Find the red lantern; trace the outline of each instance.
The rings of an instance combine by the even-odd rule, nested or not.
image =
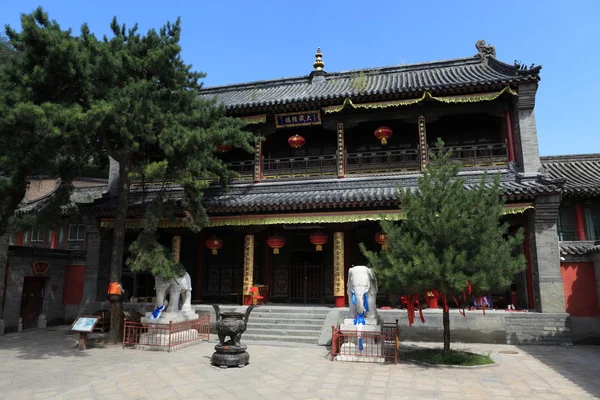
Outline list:
[[[223,245],[224,244],[222,240],[221,239],[214,236],[213,237],[207,240],[206,243],[207,248],[211,249],[213,255],[217,255],[218,253],[218,249],[220,249]]]
[[[267,241],[268,246],[272,248],[273,250],[273,254],[279,254],[279,249],[285,246],[285,240],[282,236],[276,235],[272,235],[274,236],[269,237]]]
[[[322,232],[316,232],[310,235],[310,240],[312,244],[316,245],[316,251],[322,251],[322,246],[327,243],[328,239],[328,236]]]
[[[387,235],[383,232],[379,232],[375,234],[375,241],[379,244],[381,245],[381,250],[387,250]]]
[[[217,144],[216,147],[217,151],[222,152],[220,153],[225,153],[229,152],[232,148],[232,146],[230,145],[223,145]]]
[[[288,140],[288,144],[293,148],[299,148],[303,147],[305,143],[305,139],[301,136],[297,134],[294,134],[296,135],[290,137]]]
[[[381,145],[386,145],[387,143],[387,139],[393,135],[393,131],[389,128],[384,126],[381,126],[375,130],[374,134],[376,138],[381,140]]]

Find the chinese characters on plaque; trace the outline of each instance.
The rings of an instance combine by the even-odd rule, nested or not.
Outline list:
[[[280,114],[275,114],[276,128],[296,127],[300,126],[317,125],[321,124],[320,114],[319,110],[312,110],[314,111],[299,112]]]

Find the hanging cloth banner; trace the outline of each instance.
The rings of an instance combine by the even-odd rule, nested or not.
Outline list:
[[[351,99],[345,98],[343,104],[336,106],[332,106],[321,108],[326,113],[336,113],[341,111],[346,107],[350,107],[354,109],[380,109],[392,107],[407,106],[416,104],[427,99],[431,99],[437,101],[445,103],[470,103],[488,101],[493,101],[506,92],[517,97],[518,93],[509,86],[507,86],[498,92],[478,94],[467,94],[452,96],[446,96],[438,97],[434,96],[428,91],[424,91],[422,97],[414,99],[400,100],[354,104]]]

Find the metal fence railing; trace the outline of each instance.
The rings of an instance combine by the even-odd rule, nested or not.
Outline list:
[[[170,351],[196,344],[203,340],[209,341],[210,329],[210,315],[201,315],[198,319],[180,322],[166,324],[146,323],[125,320],[122,347],[129,346],[135,346],[135,348],[147,350],[152,349]]]
[[[391,359],[396,365],[398,361],[399,337],[398,319],[394,323],[383,323],[381,331],[345,331],[340,329],[340,327],[332,326],[332,335],[331,354],[332,360],[363,362],[384,362]]]

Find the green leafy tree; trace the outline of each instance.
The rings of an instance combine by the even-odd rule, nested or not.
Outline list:
[[[131,255],[128,263],[133,270],[147,270],[164,278],[170,278],[183,273],[183,266],[174,260],[170,251],[156,240],[156,231],[160,219],[184,216],[185,225],[194,231],[200,230],[207,220],[202,204],[202,190],[206,187],[208,178],[216,178],[224,187],[234,174],[221,160],[215,150],[217,144],[231,145],[252,152],[253,134],[242,129],[244,125],[239,119],[226,116],[225,108],[198,95],[204,73],[196,72],[181,59],[180,37],[181,27],[179,18],[175,24],[168,23],[158,31],[150,30],[144,35],[138,34],[137,25],[130,29],[118,23],[116,18],[111,22],[112,36],[97,40],[85,24],[82,29],[83,46],[90,55],[92,82],[90,106],[86,114],[89,125],[87,130],[97,142],[100,148],[119,164],[119,175],[110,282],[120,282],[132,178],[136,180],[144,187],[153,186],[153,193],[145,195],[147,206],[140,217],[143,229],[130,249]],[[111,339],[116,342],[121,339],[122,305],[120,296],[111,296]],[[172,196],[175,184],[183,194],[181,198]]]
[[[485,293],[492,289],[503,289],[509,286],[514,275],[525,267],[524,257],[516,252],[523,239],[523,234],[520,229],[515,236],[507,235],[508,224],[501,219],[504,203],[498,175],[492,180],[485,174],[479,183],[466,188],[464,179],[458,175],[462,165],[451,160],[451,152],[444,149],[440,139],[437,152],[431,158],[418,181],[418,190],[400,189],[400,206],[407,216],[401,224],[385,221],[380,224],[388,237],[388,250],[379,253],[368,251],[362,243],[361,248],[384,287],[393,292],[403,292],[414,295],[434,289],[446,297],[459,296],[468,291],[469,284],[475,293]],[[450,351],[450,334],[449,311],[445,306],[443,311],[444,343],[444,352]]]

